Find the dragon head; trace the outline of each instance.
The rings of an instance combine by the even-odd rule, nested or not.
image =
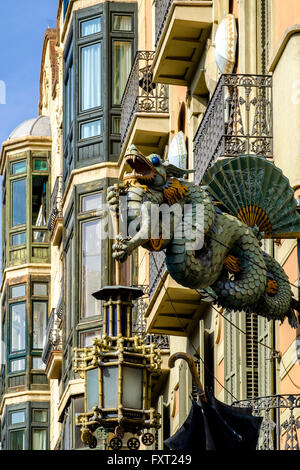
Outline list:
[[[125,162],[132,169],[132,173],[126,173],[124,177],[124,182],[136,182],[140,185],[156,188],[165,186],[168,179],[172,177],[181,178],[194,171],[190,170],[183,170],[168,162],[163,160],[158,154],[152,154],[146,157],[140,154],[135,146],[131,145],[128,149],[125,155]]]

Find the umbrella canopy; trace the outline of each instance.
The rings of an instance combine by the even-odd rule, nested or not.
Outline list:
[[[178,451],[188,450],[188,451],[233,449],[240,450],[256,450],[262,419],[262,418],[252,416],[251,409],[230,406],[223,403],[216,399],[211,390],[206,390],[206,392],[198,402],[192,399],[192,406],[188,417],[180,429],[172,436],[163,442],[167,449]],[[180,358],[184,359],[185,354],[180,353]],[[196,368],[190,368],[193,375]],[[191,361],[190,355],[188,360],[189,366]]]

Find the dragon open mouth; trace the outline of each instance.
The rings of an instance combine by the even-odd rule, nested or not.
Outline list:
[[[124,177],[124,181],[129,180],[136,180],[141,183],[148,183],[153,180],[155,176],[156,170],[146,158],[141,155],[134,154],[130,154],[126,156],[125,162],[130,166],[133,171],[130,173],[126,173]]]

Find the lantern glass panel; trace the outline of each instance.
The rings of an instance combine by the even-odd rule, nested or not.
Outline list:
[[[101,370],[103,370],[103,407],[107,409],[114,408],[118,408],[118,367],[105,367]]]
[[[100,369],[96,368],[87,371],[87,375],[86,379],[87,383],[87,411],[91,411],[94,406],[98,406],[99,404],[99,370]]]
[[[122,403],[125,408],[142,409],[142,399],[143,377],[143,369],[139,368],[129,367],[123,367],[123,396]]]

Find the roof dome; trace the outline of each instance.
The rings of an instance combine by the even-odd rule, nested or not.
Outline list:
[[[51,128],[50,121],[49,117],[45,116],[39,116],[36,118],[30,119],[25,121],[15,128],[9,136],[8,140],[29,136],[51,137]]]

